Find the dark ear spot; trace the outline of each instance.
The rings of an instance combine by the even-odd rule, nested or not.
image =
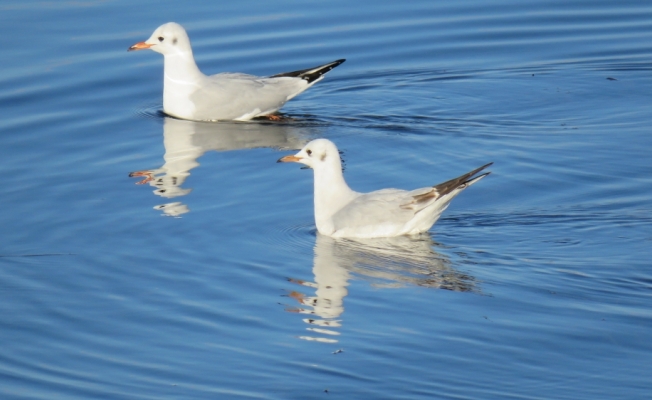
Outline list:
[[[326,153],[324,153],[320,158],[321,161],[324,161],[326,157]]]
[[[177,43],[177,38],[174,38],[173,40],[173,44],[176,45]]]

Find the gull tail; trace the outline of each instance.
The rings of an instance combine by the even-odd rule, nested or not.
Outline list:
[[[434,190],[438,193],[439,196],[443,196],[455,190],[459,189],[463,189],[475,183],[486,176],[492,172],[487,172],[482,174],[478,176],[474,176],[478,173],[493,164],[493,162],[482,166],[476,169],[461,176],[439,184],[434,186]]]
[[[345,59],[340,59],[330,63],[315,67],[307,69],[290,72],[282,73],[271,76],[269,78],[286,77],[297,77],[306,80],[310,84],[319,80],[327,73],[333,69],[346,61]]]
[[[489,163],[463,175],[445,182],[436,185],[428,192],[413,196],[412,202],[401,206],[403,208],[410,208],[417,209],[419,211],[423,209],[428,205],[432,203],[433,200],[437,200],[445,196],[454,192],[459,193],[460,190],[464,189],[490,174],[492,172],[487,172],[477,176],[474,176],[494,163]],[[446,203],[450,202],[451,198]]]

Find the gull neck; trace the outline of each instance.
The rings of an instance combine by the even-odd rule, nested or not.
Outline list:
[[[359,195],[359,194],[350,189],[344,179],[339,155],[336,154],[335,157],[331,157],[332,161],[318,166],[314,170],[314,193],[315,221],[319,231],[328,230],[325,226],[332,216]]]
[[[187,50],[185,51],[181,51],[171,54],[166,54],[164,57],[164,71],[166,83],[169,79],[171,83],[181,84],[186,83],[194,83],[201,79],[204,76],[197,66],[193,56],[192,50]]]

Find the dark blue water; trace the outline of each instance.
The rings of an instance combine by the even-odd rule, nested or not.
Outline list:
[[[350,399],[648,399],[652,373],[652,201],[652,5],[633,1],[470,1],[352,2],[249,1],[226,4],[196,2],[124,1],[41,2],[8,0],[0,3],[0,110],[0,200],[0,397],[4,399],[187,399],[248,398],[291,399],[333,398]],[[346,179],[358,192],[390,187],[409,189],[436,184],[493,160],[491,176],[459,196],[427,235],[370,241],[336,241],[316,234],[312,217],[312,175],[294,165],[278,165],[274,161],[317,137],[331,138],[343,151]],[[267,75],[309,67],[340,58],[348,59],[324,80],[281,109],[291,119],[281,123],[195,123],[164,118],[162,109],[162,58],[153,52],[126,53],[126,49],[169,20],[179,22],[188,29],[200,68],[207,74],[228,71]],[[142,185],[128,174],[147,170],[155,179]]]

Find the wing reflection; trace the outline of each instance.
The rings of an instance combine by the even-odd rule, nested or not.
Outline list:
[[[412,285],[465,292],[480,292],[475,278],[455,269],[447,256],[437,253],[433,248],[436,244],[428,234],[377,239],[337,239],[317,234],[314,250],[313,282],[290,279],[291,282],[315,289],[315,296],[309,296],[294,290],[288,295],[300,303],[299,307],[286,309],[286,311],[311,315],[302,320],[309,325],[310,335],[300,337],[301,339],[331,343],[338,342],[336,337],[340,334],[336,328],[340,327],[342,322],[339,318],[344,311],[343,299],[349,294],[347,288],[351,276],[369,281],[376,287],[395,287]]]
[[[200,164],[196,160],[209,150],[224,151],[252,148],[269,147],[283,149],[300,149],[308,140],[304,139],[306,128],[286,124],[222,122],[218,123],[200,122],[182,120],[166,117],[164,121],[164,163],[160,168],[131,172],[129,177],[143,177],[139,184],[147,184],[156,188],[153,192],[157,195],[169,199],[189,194],[192,189],[182,187],[191,170]],[[164,215],[177,216],[189,212],[189,208],[183,203],[177,201],[159,205],[153,208],[163,211]]]

